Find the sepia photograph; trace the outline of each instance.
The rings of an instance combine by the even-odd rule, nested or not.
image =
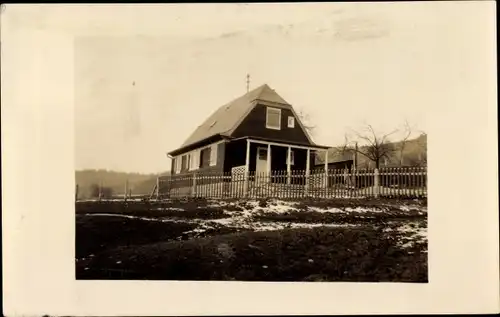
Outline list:
[[[430,61],[424,47],[407,46],[422,36],[418,29],[409,34],[408,29],[413,22],[359,8],[345,9],[343,4],[331,4],[328,11],[279,23],[266,23],[257,17],[247,19],[244,30],[228,26],[223,34],[213,37],[165,39],[148,36],[75,38],[75,145],[76,279],[123,279],[320,282],[428,282],[427,199],[427,141],[425,108],[419,105],[425,98],[426,80],[419,71]],[[229,6],[243,15],[252,5],[240,4]]]
[[[400,1],[261,3],[0,4],[2,164],[2,274],[4,315],[9,316],[122,316],[323,315],[492,313],[500,311],[499,276],[497,62],[495,1]]]

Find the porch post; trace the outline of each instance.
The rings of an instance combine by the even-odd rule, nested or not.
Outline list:
[[[287,150],[287,184],[290,185],[291,183],[291,147],[289,146]]]
[[[266,168],[267,172],[267,178],[270,183],[271,177],[271,146],[272,145],[268,144],[267,149],[267,154],[268,152],[267,159],[267,164]]]
[[[309,184],[310,166],[310,149],[307,149],[306,166],[306,172],[305,177],[306,175],[305,192],[307,196],[309,192]]]
[[[250,154],[250,140],[247,139],[246,152],[245,170],[244,189],[244,194],[245,196],[248,194],[248,190],[249,172]]]
[[[325,159],[324,168],[325,174],[324,187],[327,188],[328,188],[328,148],[325,152]]]

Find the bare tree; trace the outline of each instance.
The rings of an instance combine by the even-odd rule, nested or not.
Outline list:
[[[400,142],[399,163],[400,166],[402,166],[404,162],[404,152],[408,139],[411,137],[413,129],[410,125],[406,119],[403,126],[404,135],[403,133],[403,138]]]
[[[297,115],[303,126],[308,134],[313,135],[316,127],[315,125],[311,124],[311,120],[310,115],[303,110],[304,109],[300,109],[297,111]]]
[[[395,130],[389,133],[381,134],[376,133],[371,125],[368,123],[363,131],[358,131],[352,130],[354,137],[350,138],[346,135],[345,138],[345,143],[343,147],[344,151],[348,149],[367,158],[369,160],[375,163],[376,169],[380,168],[381,159],[390,159],[390,154],[394,152],[394,145],[389,141],[389,137],[399,130]],[[357,146],[358,142],[363,144],[359,147]]]

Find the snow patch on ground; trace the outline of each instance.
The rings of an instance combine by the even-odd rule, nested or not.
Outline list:
[[[402,248],[407,248],[411,247],[417,243],[423,243],[427,241],[428,237],[427,227],[419,226],[417,224],[413,224],[413,226],[409,224],[405,224],[405,225],[398,227],[396,230],[405,235],[404,240],[398,241],[398,245]],[[390,231],[386,229],[385,231]]]
[[[142,220],[147,221],[166,222],[179,222],[178,220],[172,219],[161,218],[145,217],[134,216],[121,214],[105,213],[96,213],[94,214],[86,214],[86,216],[106,216],[119,217],[131,219]]]
[[[288,202],[282,201],[272,201],[265,207],[260,207],[253,209],[255,210],[262,213],[276,213],[280,214],[289,212],[290,211],[298,211],[298,210],[295,206],[296,204]]]
[[[416,212],[420,214],[428,213],[427,212],[427,207],[423,206],[416,206],[406,205],[402,205],[399,207],[401,211],[408,212]]]
[[[258,213],[284,213],[292,211],[299,211],[299,209],[295,207],[298,203],[277,200],[273,200],[265,207],[259,207],[259,201],[254,201],[246,202],[245,206],[249,206],[241,211],[225,211],[229,217],[220,219],[200,220],[196,221],[201,225],[200,230],[206,230],[214,227],[214,225],[221,225],[229,227],[259,231],[281,230],[287,228],[306,228],[329,227],[342,227],[355,226],[357,225],[317,223],[312,224],[306,223],[257,221],[253,219],[253,216]],[[342,210],[335,208],[325,210],[323,209],[317,208],[318,211],[325,212],[342,212]]]
[[[186,210],[182,208],[168,207],[160,207],[156,208],[156,210],[165,211],[182,211]]]
[[[347,211],[339,208],[329,208],[325,209],[317,207],[307,207],[308,211],[310,211],[322,213],[344,213]]]
[[[248,229],[256,231],[265,231],[280,230],[288,228],[306,228],[329,227],[353,227],[357,225],[343,224],[328,224],[320,223],[312,224],[304,223],[282,222],[263,222],[255,221],[251,222],[239,221],[233,221],[229,218],[227,219],[210,220],[206,222],[227,225],[225,226],[236,227],[242,229]]]
[[[267,201],[266,206],[260,206],[260,202],[257,200],[246,200],[227,202],[222,200],[218,201],[215,200],[211,201],[208,207],[228,209],[224,212],[229,215],[239,212],[234,210],[234,207],[240,207],[246,215],[254,214],[273,213],[282,214],[290,212],[299,212],[304,209],[300,209],[296,206],[300,203],[298,202],[289,201],[277,199]],[[307,211],[322,213],[382,213],[391,211],[394,207],[386,206],[371,207],[363,206],[353,208],[353,207],[338,208],[336,207],[326,207],[306,206]],[[403,212],[415,212],[418,214],[424,214],[427,212],[427,208],[423,206],[402,205],[397,208]]]
[[[124,198],[115,198],[111,199],[101,199],[103,200],[95,199],[78,199],[78,202],[125,202]],[[143,200],[142,198],[127,198],[127,202],[132,202],[130,201],[139,202]]]
[[[409,206],[406,206],[404,205],[399,208],[403,211],[409,212],[411,210]]]
[[[348,212],[359,213],[365,213],[369,212],[374,213],[381,213],[386,212],[385,208],[377,208],[359,207],[354,208],[348,207],[344,210]]]
[[[227,226],[231,226],[237,222],[235,218],[223,218],[221,219],[209,220],[209,222],[214,223],[215,223]]]

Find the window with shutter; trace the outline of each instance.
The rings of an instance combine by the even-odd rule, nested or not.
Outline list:
[[[196,150],[195,153],[195,168],[196,170],[200,168],[200,152],[201,152],[200,150]]]
[[[211,146],[210,153],[210,166],[215,166],[217,163],[217,149],[218,145],[216,144],[215,144]]]
[[[200,154],[199,150],[194,150],[189,154],[190,160],[190,166],[189,170],[197,170],[199,167],[199,154]]]
[[[187,160],[187,156],[185,155],[183,155],[181,161],[181,171],[185,171],[187,168],[188,163]]]
[[[180,173],[181,169],[181,157],[176,157],[175,160],[174,165],[175,163],[175,171],[176,173]]]
[[[210,156],[211,151],[211,147],[207,147],[202,150],[200,156],[201,156],[200,158],[201,164],[199,165],[203,168],[210,166],[210,160],[211,154]]]

